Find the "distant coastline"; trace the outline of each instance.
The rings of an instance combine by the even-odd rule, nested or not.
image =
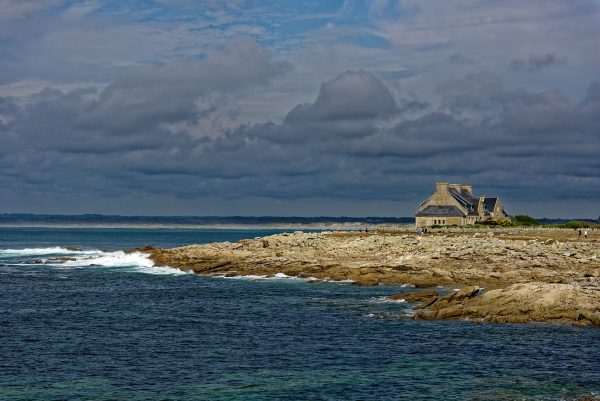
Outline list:
[[[81,215],[50,215],[28,214],[0,214],[0,227],[27,227],[78,228],[127,228],[156,229],[161,228],[184,229],[227,229],[280,230],[355,230],[376,227],[382,225],[407,225],[414,224],[414,217],[336,217],[324,216],[314,217],[286,216],[282,217],[272,216],[130,216],[87,214]]]
[[[52,222],[48,223],[38,222],[6,223],[0,221],[0,228],[54,228],[75,229],[79,228],[100,229],[175,229],[198,230],[203,229],[226,230],[285,230],[289,231],[304,230],[325,230],[356,231],[368,229],[371,230],[380,226],[380,224],[356,223],[325,223],[303,224],[278,224],[274,223],[256,224],[150,224],[136,223],[138,224],[118,223],[80,223]],[[405,225],[412,227],[412,224]]]
[[[130,216],[91,214],[71,215],[8,213],[0,214],[0,227],[13,228],[66,228],[131,229],[209,229],[252,230],[338,230],[357,231],[366,229],[373,230],[382,226],[413,226],[415,221],[415,217],[385,217],[375,216],[371,217],[327,216],[306,217],[302,216]],[[537,220],[543,225],[564,223],[576,219],[541,218]],[[597,224],[598,220],[579,218],[578,220]]]

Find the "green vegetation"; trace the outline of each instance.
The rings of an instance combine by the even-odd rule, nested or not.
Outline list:
[[[527,226],[539,226],[540,224],[537,220],[527,215],[517,215],[512,218],[513,222],[518,223],[518,225]]]
[[[498,219],[488,219],[480,223],[483,225],[487,226],[491,226],[510,227],[513,227],[519,225],[521,225],[514,222],[508,220]]]
[[[549,227],[558,228],[567,228],[571,229],[588,228],[592,227],[592,225],[590,222],[580,221],[569,221],[569,222],[562,224],[557,224],[549,225]]]
[[[524,215],[516,215],[511,218],[511,220],[495,219],[488,219],[484,221],[476,223],[473,227],[479,227],[483,226],[488,227],[509,227],[532,226],[539,226],[540,224],[538,221],[530,216]]]
[[[600,225],[591,222],[574,220],[561,224],[540,224],[537,220],[530,216],[526,215],[516,215],[511,217],[511,220],[495,219],[490,218],[484,221],[480,221],[473,224],[466,225],[465,227],[472,228],[489,228],[512,227],[533,227],[535,226],[551,228],[565,228],[570,229],[593,228],[600,228]],[[448,226],[450,225],[437,225],[437,224],[430,227],[431,228],[455,227],[456,225]]]

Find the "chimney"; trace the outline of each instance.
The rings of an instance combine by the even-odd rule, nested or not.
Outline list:
[[[449,185],[447,182],[437,182],[435,183],[436,187],[436,191],[440,191],[447,190]]]

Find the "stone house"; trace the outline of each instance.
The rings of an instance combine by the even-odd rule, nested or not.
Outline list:
[[[435,192],[426,200],[420,205],[416,212],[416,227],[424,227],[434,225],[457,225],[462,226],[472,224],[490,219],[502,219],[506,220],[510,219],[504,210],[504,208],[498,197],[478,196],[473,195],[471,185],[451,184],[444,182],[437,182]]]

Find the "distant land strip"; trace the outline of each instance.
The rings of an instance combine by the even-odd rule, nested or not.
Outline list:
[[[130,216],[91,214],[71,215],[21,214],[5,213],[0,215],[0,226],[78,226],[133,227],[137,226],[150,227],[159,227],[163,226],[178,227],[228,227],[243,228],[247,227],[304,228],[320,228],[350,226],[395,224],[400,225],[411,224],[415,221],[414,217],[356,217],[340,216],[336,217],[328,216],[305,217],[301,216]]]

